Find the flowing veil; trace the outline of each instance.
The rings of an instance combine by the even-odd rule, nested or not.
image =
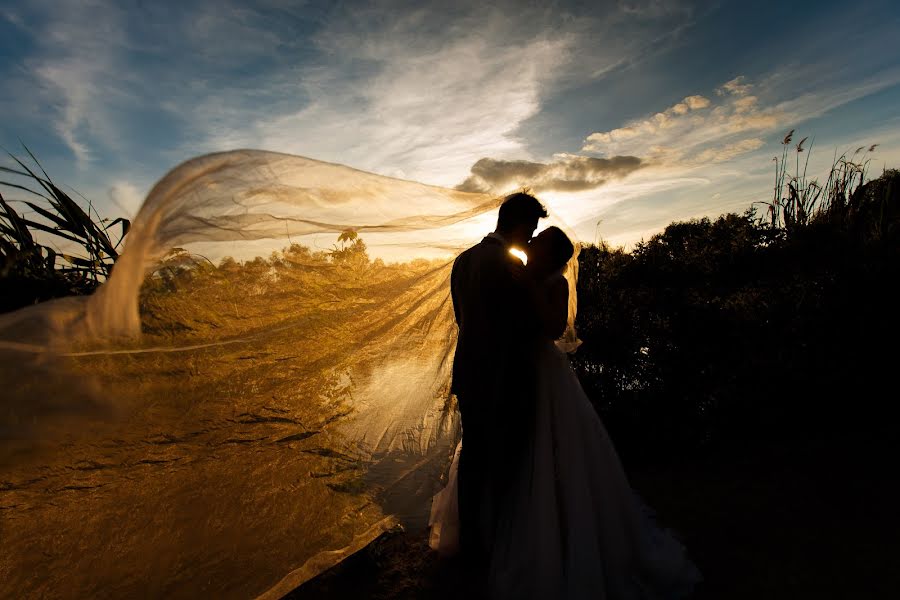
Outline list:
[[[201,156],[177,167],[156,184],[143,204],[111,276],[93,296],[52,301],[0,316],[2,402],[0,413],[0,595],[279,597],[395,526],[424,527],[431,497],[439,488],[459,436],[458,412],[448,386],[456,331],[448,288],[453,258],[492,229],[500,198],[408,182],[296,156],[245,150]],[[577,346],[573,328],[576,295],[572,292],[567,347]],[[574,292],[576,260],[567,271]]]

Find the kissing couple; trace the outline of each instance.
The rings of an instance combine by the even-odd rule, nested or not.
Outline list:
[[[549,216],[544,206],[532,194],[516,193],[506,197],[500,207],[496,230],[457,257],[451,274],[451,293],[458,330],[451,389],[458,399],[463,434],[452,463],[447,486],[433,499],[430,546],[445,556],[460,553],[468,578],[490,599],[606,599],[681,598],[689,595],[702,577],[672,533],[657,526],[650,511],[631,488],[608,433],[569,364],[567,355],[556,343],[568,326],[569,284],[563,272],[575,253],[573,244],[561,229],[551,226],[532,239],[540,219]],[[525,251],[527,264],[511,253],[514,248]]]

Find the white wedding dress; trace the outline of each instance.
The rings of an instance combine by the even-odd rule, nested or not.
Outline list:
[[[657,526],[650,511],[631,488],[610,438],[569,364],[566,354],[550,341],[543,342],[537,355],[538,387],[532,444],[517,483],[518,490],[498,528],[489,573],[491,598],[506,599],[584,598],[614,600],[680,598],[689,595],[702,576],[686,555],[685,549],[669,532]],[[430,546],[442,554],[453,554],[458,548],[458,513],[456,509],[456,472],[459,453],[457,448],[446,487],[433,499]]]

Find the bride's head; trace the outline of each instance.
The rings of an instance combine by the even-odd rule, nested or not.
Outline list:
[[[529,243],[527,252],[528,260],[528,269],[538,278],[546,277],[557,271],[561,271],[574,254],[574,246],[571,241],[562,230],[557,227],[553,226],[544,230]]]

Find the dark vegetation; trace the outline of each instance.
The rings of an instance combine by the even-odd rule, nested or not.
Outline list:
[[[895,287],[900,271],[900,172],[892,170],[865,184],[865,162],[840,158],[825,185],[786,173],[787,152],[779,162],[776,195],[761,219],[754,212],[676,223],[628,253],[602,245],[583,248],[580,256],[578,333],[585,343],[572,358],[584,387],[597,406],[625,458],[632,461],[676,455],[709,446],[749,439],[774,439],[829,432],[864,433],[887,423],[900,322]]]
[[[15,201],[7,200],[0,192],[0,313],[54,298],[91,293],[107,278],[118,256],[118,248],[130,226],[129,220],[124,218],[108,219],[101,217],[88,200],[86,210],[55,184],[37,160],[26,147],[32,166],[10,154],[17,166],[13,167],[0,166],[0,172],[6,179],[0,181],[0,186],[22,193],[27,199]],[[110,230],[120,226],[118,240],[112,241]]]

